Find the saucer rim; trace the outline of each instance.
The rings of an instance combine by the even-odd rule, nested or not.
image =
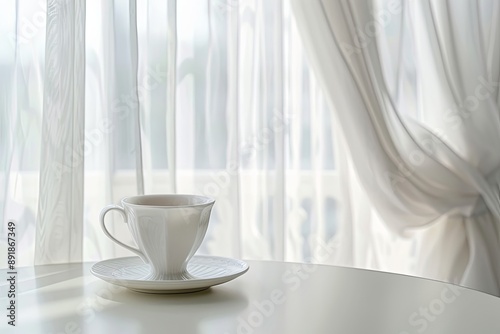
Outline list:
[[[236,265],[240,266],[241,270],[231,274],[221,276],[202,278],[195,278],[184,280],[153,280],[131,279],[117,278],[110,275],[103,275],[95,271],[96,266],[119,260],[127,261],[128,260],[140,260],[140,257],[136,256],[120,257],[99,261],[92,265],[90,271],[92,275],[109,283],[125,287],[129,289],[138,291],[139,287],[132,287],[135,285],[142,285],[144,290],[164,291],[187,290],[192,290],[204,287],[208,288],[210,287],[228,282],[246,273],[250,267],[247,262],[239,259],[218,256],[204,255],[196,255],[192,258],[201,259],[217,259],[231,262]]]

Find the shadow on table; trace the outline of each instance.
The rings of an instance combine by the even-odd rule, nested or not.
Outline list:
[[[38,266],[23,268],[19,268],[16,275],[17,291],[18,293],[22,293],[52,285],[75,278],[80,277],[84,271],[80,265],[70,264],[57,264],[59,265]],[[0,285],[0,295],[5,296],[9,286],[8,281],[3,281]],[[0,271],[1,275],[5,278],[7,275],[7,270],[5,269]]]
[[[247,309],[249,302],[245,296],[236,289],[217,287],[198,292],[182,294],[150,294],[135,292],[97,280],[81,284],[82,280],[72,280],[56,287],[48,287],[37,294],[26,295],[22,305],[22,314],[28,316],[20,322],[21,332],[34,334],[51,333],[119,333],[123,334],[142,333],[236,333],[237,319]],[[29,319],[31,313],[38,314],[37,318],[43,320],[33,321]],[[29,304],[42,306],[32,308]]]
[[[237,323],[236,319],[246,310],[249,304],[247,297],[238,290],[219,287],[215,287],[198,292],[179,294],[149,294],[132,291],[122,287],[118,288],[114,287],[113,293],[103,293],[99,297],[109,302],[109,307],[99,315],[96,320],[100,326],[104,326],[111,321],[115,323],[128,323],[129,331],[133,326],[138,332],[151,333],[155,332],[160,328],[167,328],[174,333],[179,332],[185,333],[212,332],[222,333],[227,332],[233,332],[236,328]],[[92,288],[97,294],[110,286],[103,282],[95,282]],[[117,330],[116,325],[112,330]]]

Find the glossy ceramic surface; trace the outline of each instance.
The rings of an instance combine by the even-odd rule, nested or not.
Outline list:
[[[137,254],[148,266],[149,270],[141,278],[145,280],[182,280],[190,275],[186,271],[187,264],[201,244],[208,228],[209,219],[214,200],[208,197],[193,195],[144,195],[125,198],[121,201],[122,206],[112,205],[104,208],[101,213],[100,220],[104,233],[115,242]],[[139,249],[129,246],[116,239],[107,229],[104,220],[106,213],[114,209],[121,213],[130,230]]]
[[[187,272],[182,279],[170,280],[151,280],[143,279],[148,273],[151,268],[138,257],[131,257],[112,259],[99,262],[92,266],[91,271],[92,274],[110,283],[125,287],[135,291],[151,293],[180,293],[200,291],[215,285],[221,284],[230,281],[243,274],[250,268],[244,261],[222,257],[208,256],[194,256],[187,266]]]

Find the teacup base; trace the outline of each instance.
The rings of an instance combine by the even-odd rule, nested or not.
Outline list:
[[[153,271],[148,274],[148,275],[142,278],[144,280],[156,281],[165,280],[183,280],[181,281],[194,279],[197,278],[187,272],[187,270],[183,271],[178,273],[167,273],[163,272],[163,273]]]

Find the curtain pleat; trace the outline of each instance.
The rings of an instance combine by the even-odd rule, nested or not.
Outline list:
[[[167,79],[167,91],[166,95],[167,103],[166,113],[167,135],[167,151],[169,183],[169,192],[176,193],[177,191],[177,166],[176,117],[177,101],[176,97],[177,87],[177,0],[167,0]]]
[[[47,4],[47,36],[45,51],[45,78],[42,133],[41,140],[43,142],[41,154],[39,197],[35,254],[35,263],[39,264],[81,261],[83,252],[83,189],[84,155],[85,150],[83,125],[85,117],[84,99],[85,95],[85,1],[50,0]]]
[[[227,47],[226,51],[227,59],[227,105],[225,109],[225,117],[228,127],[227,131],[226,168],[229,184],[228,197],[232,200],[228,204],[233,208],[227,217],[229,221],[242,221],[241,206],[241,176],[240,171],[241,163],[240,158],[241,154],[240,149],[240,130],[239,121],[240,117],[239,104],[239,74],[240,68],[239,63],[240,51],[240,9],[237,4],[233,7],[225,8],[225,16]],[[233,237],[231,249],[238,256],[242,256],[242,246],[244,238],[240,224],[232,224],[231,225],[231,231],[229,235]]]
[[[134,128],[135,149],[134,149],[136,165],[135,169],[136,173],[137,190],[137,194],[144,194],[144,174],[143,165],[142,142],[141,112],[141,99],[139,98],[138,67],[138,49],[137,16],[137,7],[136,0],[129,0],[129,17],[130,55],[131,71],[132,75],[131,84],[132,88],[131,93],[132,100],[136,101],[132,107]]]
[[[18,45],[19,41],[17,31],[18,27],[19,7],[18,3],[8,3],[4,9],[8,16],[0,26],[0,35],[9,37],[0,41],[0,49],[5,50],[1,55],[0,61],[10,64],[4,67],[3,75],[0,78],[0,107],[4,110],[9,110],[12,112],[2,112],[0,115],[0,152],[3,152],[0,159],[0,185],[1,189],[0,196],[0,217],[5,217],[8,211],[9,197],[9,192],[12,187],[9,181],[14,162],[13,160],[16,142],[15,139],[15,132],[19,129],[18,125],[19,113],[17,99],[17,90],[18,82],[16,76],[19,63],[19,50]]]
[[[289,149],[288,156],[287,191],[289,202],[289,208],[287,218],[287,255],[286,260],[293,258],[300,257],[303,247],[304,242],[301,236],[302,221],[305,215],[303,210],[300,196],[301,190],[300,178],[301,166],[301,151],[302,139],[301,124],[304,124],[303,120],[302,97],[303,72],[301,68],[303,62],[301,48],[297,39],[293,38],[293,33],[297,34],[297,28],[293,21],[290,24],[286,52],[287,59],[285,61],[288,70],[287,73],[285,91],[287,106],[286,110],[294,116],[290,125]]]
[[[270,222],[274,227],[273,233],[276,237],[276,250],[275,255],[277,259],[284,260],[286,252],[286,179],[285,175],[286,167],[285,127],[278,123],[285,118],[284,99],[284,49],[284,8],[282,0],[278,0],[273,3],[272,13],[274,14],[272,19],[273,23],[271,33],[273,45],[273,70],[272,74],[273,78],[272,112],[270,126],[274,131],[274,168],[275,172],[274,191],[273,214]]]

